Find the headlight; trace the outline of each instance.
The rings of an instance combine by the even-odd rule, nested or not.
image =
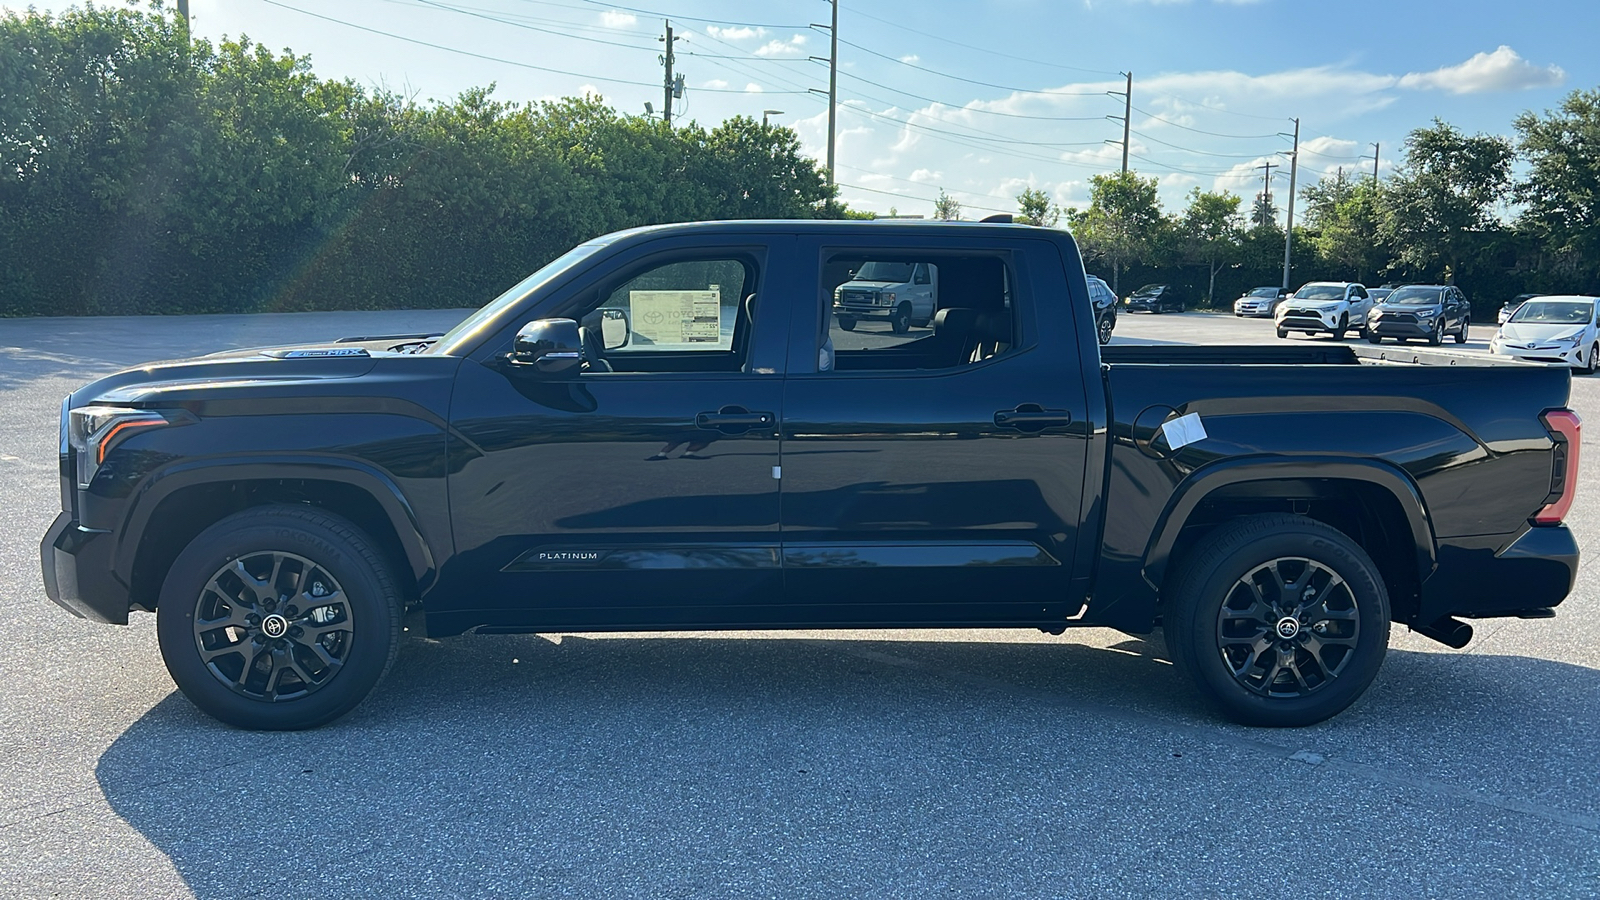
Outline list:
[[[69,410],[66,426],[67,443],[77,455],[77,483],[80,488],[88,488],[114,441],[138,429],[169,424],[167,417],[158,412],[127,408],[92,405]]]
[[[1340,303],[1330,303],[1328,304],[1323,304],[1317,307],[1320,311],[1325,313],[1338,311]]]
[[[1582,334],[1580,333],[1554,339],[1554,343],[1561,344],[1568,346],[1575,346],[1582,340]]]
[[[1421,310],[1416,313],[1419,320],[1426,320],[1431,319],[1440,314],[1438,310]]]
[[[896,294],[892,292],[883,292],[879,295],[881,301],[887,305],[892,305],[896,300]]]

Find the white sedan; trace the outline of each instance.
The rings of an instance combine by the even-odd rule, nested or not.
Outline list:
[[[1490,342],[1491,353],[1529,361],[1568,364],[1587,374],[1595,372],[1600,351],[1600,308],[1595,297],[1566,295],[1541,297],[1528,300],[1503,324]]]

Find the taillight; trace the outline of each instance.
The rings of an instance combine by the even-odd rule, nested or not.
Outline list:
[[[1540,525],[1559,525],[1570,510],[1575,497],[1581,444],[1581,419],[1574,411],[1562,409],[1544,412],[1541,418],[1555,441],[1552,466],[1552,482],[1549,502],[1532,518],[1534,523]]]

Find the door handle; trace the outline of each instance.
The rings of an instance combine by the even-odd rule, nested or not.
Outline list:
[[[713,430],[728,434],[742,434],[753,429],[772,425],[776,418],[771,412],[753,412],[739,406],[725,406],[714,412],[701,412],[696,417],[696,426],[702,429]]]
[[[992,419],[998,427],[1011,428],[1026,432],[1037,432],[1049,427],[1063,427],[1072,424],[1072,416],[1069,410],[1061,409],[1046,409],[1037,404],[1025,403],[1012,410],[997,411]]]

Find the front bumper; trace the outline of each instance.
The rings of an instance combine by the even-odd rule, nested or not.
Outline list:
[[[103,623],[126,625],[129,617],[130,591],[112,575],[112,537],[109,533],[84,529],[66,512],[62,512],[51,525],[40,545],[43,580],[47,597],[76,616]]]
[[[1369,319],[1367,325],[1368,334],[1400,338],[1427,338],[1435,333],[1435,320],[1431,319],[1424,322],[1420,320],[1405,320],[1386,317],[1375,320]]]
[[[1292,331],[1335,331],[1338,326],[1340,311],[1324,312],[1313,310],[1289,309],[1276,319],[1276,326]],[[1355,323],[1349,323],[1346,328],[1356,328]]]
[[[1579,548],[1571,531],[1564,526],[1531,526],[1503,547],[1504,536],[1489,535],[1440,541],[1437,571],[1423,583],[1419,621],[1426,623],[1451,615],[1472,618],[1503,617],[1554,607],[1562,602],[1573,588],[1579,564]]]
[[[1247,301],[1241,300],[1235,302],[1234,309],[1235,315],[1247,317],[1272,317],[1275,305],[1268,301]]]
[[[1561,364],[1578,367],[1586,364],[1581,357],[1582,348],[1550,345],[1537,345],[1533,348],[1521,347],[1514,347],[1504,344],[1491,345],[1491,354],[1523,361],[1550,364]]]
[[[833,312],[837,316],[855,319],[880,318],[891,318],[895,311],[893,307],[865,306],[844,305],[836,303],[833,308]]]

